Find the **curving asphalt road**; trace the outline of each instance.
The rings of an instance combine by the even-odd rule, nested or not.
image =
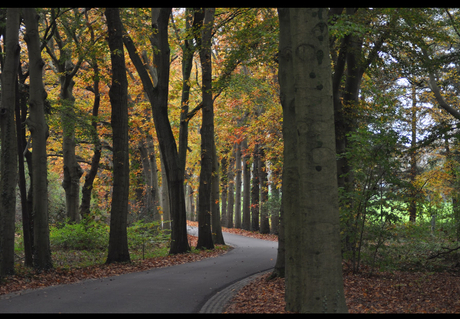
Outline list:
[[[86,280],[73,284],[56,286],[26,291],[19,294],[12,294],[1,296],[0,301],[0,313],[196,313],[200,312],[215,313],[221,312],[222,308],[232,295],[255,275],[271,269],[275,266],[278,243],[224,233],[224,241],[235,248],[221,256],[190,263],[100,279]],[[190,228],[190,233],[197,230]]]

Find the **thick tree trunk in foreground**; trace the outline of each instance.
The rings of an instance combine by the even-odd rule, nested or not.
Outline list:
[[[128,203],[129,189],[129,161],[128,138],[128,111],[127,92],[128,84],[126,74],[123,43],[122,38],[122,26],[118,8],[107,8],[105,14],[107,19],[108,35],[108,41],[111,53],[112,69],[112,81],[109,94],[112,111],[111,121],[113,138],[113,190],[110,223],[109,247],[106,263],[121,262],[130,262],[130,257],[128,249],[127,228]]]
[[[0,189],[1,193],[0,202],[0,278],[14,273],[14,246],[15,224],[16,202],[16,189],[18,174],[17,168],[18,164],[17,150],[16,127],[14,118],[15,114],[17,76],[20,50],[18,39],[19,21],[20,9],[16,8],[7,8],[7,14],[5,42],[5,62],[2,72],[2,79],[1,83],[2,91],[0,110],[1,146],[1,180]]]
[[[34,268],[38,270],[46,270],[52,268],[52,263],[49,236],[48,209],[47,174],[47,163],[46,142],[48,135],[48,127],[45,118],[45,101],[47,94],[44,88],[42,76],[42,71],[44,63],[41,57],[40,40],[38,29],[38,16],[35,9],[31,8],[24,8],[23,13],[24,19],[26,26],[25,40],[27,44],[29,53],[30,93],[29,98],[29,117],[27,121],[31,134],[33,152],[32,153],[32,161],[33,173],[32,171],[33,209],[34,245]]]
[[[343,287],[339,221],[337,175],[333,104],[327,21],[327,13],[325,9],[308,8],[295,9],[279,9],[280,17],[280,80],[283,111],[286,132],[285,139],[285,168],[283,176],[284,213],[286,260],[286,310],[296,312],[347,312]],[[285,39],[290,39],[292,43],[286,43]],[[292,201],[297,201],[296,205],[292,207]]]
[[[204,24],[201,37],[200,60],[202,68],[202,99],[203,103],[202,114],[201,139],[201,165],[199,191],[198,222],[198,237],[197,248],[202,249],[214,249],[211,230],[211,196],[213,148],[214,140],[214,117],[212,93],[212,79],[211,56],[211,34],[214,18],[214,8],[205,8]]]
[[[33,267],[33,237],[32,202],[32,176],[31,153],[28,149],[27,146],[25,123],[27,118],[27,104],[29,91],[25,89],[24,83],[29,76],[28,72],[25,74],[22,73],[22,69],[20,66],[18,69],[19,76],[19,80],[16,87],[18,104],[16,106],[16,127],[18,142],[18,168],[19,182],[18,184],[20,192],[22,217],[23,242],[24,248],[24,265],[27,267]],[[29,189],[27,189],[25,168],[26,160],[28,165],[29,185]]]

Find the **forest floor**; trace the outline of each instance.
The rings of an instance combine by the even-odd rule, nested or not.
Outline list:
[[[371,276],[365,268],[358,274],[344,271],[344,288],[349,313],[460,313],[460,272],[455,270],[440,272],[404,272],[400,271],[386,272],[374,271]],[[73,283],[81,280],[105,277],[155,268],[175,265],[218,256],[228,251],[220,248],[216,250],[139,260],[124,264],[99,264],[86,267],[68,268],[64,269],[56,268],[47,272],[38,273],[30,271],[10,276],[0,282],[0,296],[6,294],[28,289],[41,288],[53,285]],[[252,281],[238,292],[226,307],[224,313],[285,313],[284,288],[284,279],[280,278],[268,280],[269,274],[265,274]],[[224,228],[223,231],[266,240],[276,241],[277,237],[273,235],[263,235],[238,229],[230,229]],[[189,240],[192,247],[196,245],[197,238],[189,235]],[[193,227],[197,223],[190,223]]]

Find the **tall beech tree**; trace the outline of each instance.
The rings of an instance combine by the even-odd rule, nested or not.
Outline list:
[[[236,143],[234,143],[229,154],[228,167],[227,166],[228,173],[227,178],[228,182],[228,186],[227,199],[228,197],[227,205],[226,222],[225,227],[229,228],[233,228],[234,223],[233,221],[235,201],[235,173],[235,159]]]
[[[220,209],[221,204],[220,197],[220,182],[219,175],[218,154],[217,154],[215,142],[214,141],[213,150],[213,161],[212,165],[211,188],[212,188],[210,201],[211,205],[211,220],[212,218],[211,227],[212,233],[213,243],[217,245],[225,245],[222,230],[222,223]],[[224,204],[222,198],[222,212],[224,209]]]
[[[242,221],[241,228],[245,230],[250,230],[251,226],[251,214],[250,191],[251,169],[249,161],[250,161],[250,155],[248,151],[248,142],[246,138],[242,143],[242,162],[243,166],[242,170],[243,180],[243,196]]]
[[[343,285],[339,221],[336,153],[335,149],[334,112],[332,96],[331,67],[329,56],[329,39],[327,23],[327,13],[325,9],[309,8],[283,9],[279,8],[280,28],[280,84],[284,121],[290,128],[285,130],[285,167],[283,183],[286,187],[283,192],[284,200],[284,211],[286,262],[286,310],[297,312],[347,312],[347,307],[345,301]]]
[[[91,138],[94,146],[90,169],[85,176],[85,180],[82,189],[82,197],[79,211],[81,218],[86,218],[90,215],[91,197],[94,181],[96,177],[100,163],[102,152],[102,144],[98,134],[98,120],[101,98],[99,86],[100,86],[100,69],[98,60],[96,55],[94,52],[90,57],[90,64],[93,69],[94,74],[93,77],[93,85],[86,88],[86,89],[94,94],[91,124]],[[90,42],[92,46],[96,46],[96,39],[94,29],[89,20],[88,11],[85,11],[85,17],[90,33]]]
[[[45,117],[45,101],[47,94],[44,87],[42,69],[43,71],[44,62],[41,56],[40,38],[38,28],[38,16],[35,8],[25,8],[23,11],[23,16],[26,27],[26,32],[24,38],[27,44],[29,59],[30,89],[29,90],[29,116],[26,123],[30,130],[32,145],[32,166],[33,170],[32,175],[33,206],[34,252],[33,264],[35,269],[42,270],[46,270],[53,267],[52,263],[49,234],[48,199],[47,172],[47,160],[46,143],[49,132]]]
[[[16,200],[16,188],[18,172],[16,129],[15,121],[16,87],[20,48],[19,45],[19,37],[20,9],[16,8],[8,8],[6,16],[5,51],[6,55],[2,65],[1,82],[2,92],[0,110],[1,150],[1,157],[0,166],[1,170],[0,199],[0,277],[14,273],[14,248],[15,226]]]
[[[169,197],[170,212],[172,221],[171,230],[171,239],[170,254],[174,254],[183,253],[190,250],[187,238],[186,225],[185,197],[184,192],[184,173],[181,167],[179,155],[176,143],[168,116],[168,97],[169,87],[170,53],[168,38],[168,27],[171,8],[152,8],[152,33],[150,40],[154,54],[154,63],[156,67],[157,77],[157,82],[154,84],[142,60],[136,51],[136,48],[130,36],[124,31],[123,41],[131,60],[135,66],[141,80],[146,93],[152,106],[152,111],[155,128],[159,142],[160,151],[163,161],[165,167]]]
[[[260,156],[260,146],[257,142],[254,147],[253,156],[253,167],[251,195],[251,231],[260,231],[260,203],[259,205],[260,197],[260,163],[261,165]]]
[[[242,147],[241,143],[237,142],[234,144],[235,150],[235,188],[234,212],[234,228],[241,228],[241,201],[242,187],[241,189],[242,183],[242,160],[241,151]]]
[[[109,92],[110,102],[112,106],[112,112],[111,121],[113,140],[113,191],[110,224],[110,230],[108,254],[106,263],[121,262],[130,262],[130,257],[128,248],[127,227],[128,204],[129,192],[129,161],[128,138],[128,92],[127,94],[128,83],[126,73],[122,32],[123,27],[120,17],[118,8],[106,8],[105,15],[107,19],[108,35],[108,40],[112,65],[112,82]]]
[[[198,220],[198,236],[197,249],[214,249],[211,230],[211,195],[213,150],[214,140],[214,117],[212,93],[212,77],[211,54],[211,40],[215,9],[206,7],[203,22],[204,23],[199,44],[200,46],[200,60],[202,68],[202,100],[203,104],[202,113],[201,138],[201,165],[199,191]]]
[[[62,126],[63,133],[62,138],[63,167],[64,176],[62,184],[66,195],[66,215],[70,222],[78,222],[80,219],[79,209],[80,189],[80,179],[83,174],[83,170],[78,163],[75,150],[76,146],[75,135],[75,99],[73,91],[75,82],[74,77],[80,68],[84,55],[85,50],[71,50],[72,43],[77,47],[83,45],[76,40],[79,39],[78,30],[81,29],[80,20],[81,15],[75,8],[72,16],[60,15],[60,21],[63,25],[63,28],[55,28],[53,40],[49,42],[45,47],[53,62],[55,71],[59,76],[60,88],[59,100]],[[56,22],[59,9],[51,8],[52,19]],[[72,60],[72,51],[81,52],[78,57],[78,61],[74,64]],[[56,44],[58,49],[58,54],[53,46]],[[64,35],[59,34],[64,30]]]

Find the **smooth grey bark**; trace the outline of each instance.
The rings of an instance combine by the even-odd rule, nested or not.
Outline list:
[[[61,101],[64,105],[61,111],[61,120],[63,128],[63,168],[64,176],[62,184],[65,191],[66,205],[66,215],[70,222],[80,222],[79,206],[80,184],[80,179],[83,174],[83,171],[77,160],[75,150],[76,146],[75,137],[75,118],[74,103],[75,99],[72,92],[74,83],[72,79],[68,86],[63,82],[66,82],[65,76],[61,76],[61,94],[60,92]]]
[[[260,224],[260,234],[266,234],[270,233],[270,228],[268,204],[269,193],[268,188],[268,178],[267,167],[265,157],[265,151],[263,145],[260,149],[260,166],[259,170],[260,182]]]
[[[5,46],[5,58],[1,76],[1,93],[0,118],[1,140],[1,178],[0,189],[1,193],[0,200],[0,278],[9,275],[14,274],[14,248],[15,226],[16,200],[16,189],[18,178],[18,158],[15,117],[16,91],[17,76],[20,50],[18,33],[19,29],[20,15],[20,9],[16,8],[8,8],[6,15],[6,31],[4,36]]]
[[[235,143],[235,170],[236,174],[235,181],[235,202],[234,225],[235,228],[241,228],[241,192],[242,182],[241,180],[242,176],[241,163],[242,165],[241,154],[241,143]]]
[[[273,276],[285,277],[285,273],[287,265],[285,243],[288,242],[296,242],[298,235],[293,230],[289,233],[284,232],[286,211],[293,212],[298,205],[298,199],[297,192],[299,183],[296,163],[297,155],[297,135],[295,130],[295,126],[290,123],[295,123],[295,99],[294,90],[291,41],[290,30],[290,18],[289,9],[278,8],[278,12],[280,28],[279,43],[279,70],[278,79],[280,86],[280,100],[283,111],[283,135],[284,143],[282,183],[282,194],[280,214],[280,224],[279,243],[277,260]],[[302,266],[297,259],[290,258],[290,267],[296,266],[299,270]],[[296,226],[293,222],[292,226]],[[291,288],[291,285],[286,288]]]
[[[259,144],[254,145],[253,160],[253,172],[252,177],[251,200],[251,231],[260,231],[260,223],[259,225],[260,219],[260,159]]]
[[[211,202],[211,210],[212,228],[211,226],[212,234],[213,244],[221,245],[225,245],[225,243],[222,232],[221,221],[220,207],[219,194],[219,171],[218,158],[215,144],[214,142],[213,149],[212,171],[211,184],[211,196],[210,200]]]
[[[227,200],[228,202],[228,160],[226,156],[226,153],[222,156],[220,168],[221,166],[221,179],[220,181],[222,190],[221,193],[221,198],[222,214],[221,219],[222,225],[226,226],[228,223]],[[228,155],[228,150],[227,153]]]
[[[32,176],[31,153],[28,149],[26,137],[26,128],[25,124],[27,117],[27,110],[28,92],[25,88],[25,81],[29,76],[28,72],[24,73],[20,64],[18,68],[19,80],[16,87],[18,104],[16,106],[16,121],[18,144],[18,166],[19,182],[18,184],[20,192],[22,219],[23,240],[24,250],[24,265],[27,267],[33,267],[33,242],[32,199]],[[27,185],[25,168],[26,162],[28,166],[29,184]]]
[[[102,145],[98,133],[98,119],[100,102],[101,96],[100,97],[99,82],[100,82],[99,75],[99,65],[96,57],[91,57],[91,65],[94,71],[92,88],[86,88],[94,94],[91,124],[91,138],[93,145],[93,156],[92,156],[90,169],[85,176],[85,180],[82,189],[82,197],[79,211],[81,218],[86,218],[90,216],[91,196],[93,188],[93,183],[97,175],[98,170],[102,153]],[[91,39],[91,44],[95,44],[95,38],[94,31],[90,23],[89,24]],[[85,10],[86,21],[88,22],[88,14]]]
[[[233,228],[234,222],[233,224],[234,210],[235,197],[234,190],[235,180],[234,176],[235,168],[235,154],[236,144],[232,145],[232,150],[230,156],[228,167],[228,184],[227,207],[227,223],[224,225],[228,228]]]
[[[201,39],[197,39],[200,47],[200,59],[202,70],[202,100],[203,104],[202,113],[201,138],[201,165],[199,191],[198,222],[198,240],[196,249],[214,249],[211,228],[211,195],[213,150],[214,140],[214,110],[212,95],[212,76],[211,53],[211,40],[215,9],[213,8],[205,8],[203,27],[201,34]]]
[[[285,243],[284,222],[284,218],[283,199],[281,199],[281,204],[279,214],[279,225],[277,226],[278,244],[277,257],[275,266],[273,271],[270,276],[270,278],[274,278],[278,277],[281,278],[285,278],[285,269],[286,263],[285,256],[286,258],[285,249]]]
[[[285,138],[285,166],[283,176],[283,196],[285,236],[286,310],[300,313],[337,312],[347,312],[343,287],[338,198],[337,171],[331,73],[326,9],[308,8],[280,9],[280,52],[280,85],[282,91],[287,90],[288,94],[282,93],[283,117],[283,134]],[[283,36],[292,41],[286,44]],[[293,198],[297,205],[290,203]],[[292,183],[297,184],[294,190]]]
[[[270,227],[270,232],[277,235],[279,234],[280,224],[281,224],[280,219],[280,208],[278,207],[278,203],[280,203],[281,199],[280,193],[280,189],[275,186],[276,185],[271,184],[270,189],[271,187],[271,197],[270,197],[272,201],[275,205],[274,207],[270,207],[270,212],[269,210],[271,229]]]
[[[242,141],[242,152],[243,156],[242,160],[243,168],[243,194],[242,223],[241,228],[245,230],[250,230],[251,225],[250,222],[251,217],[250,212],[250,191],[251,169],[249,163],[250,156],[247,150],[247,140]]]
[[[162,210],[163,222],[163,229],[171,229],[170,198],[169,194],[168,179],[166,172],[166,170],[163,156],[162,155],[160,159],[161,167],[161,176],[160,199],[160,205]],[[161,154],[161,149],[160,151],[160,156]]]
[[[142,163],[144,183],[145,183],[144,188],[143,203],[144,217],[146,221],[161,220],[158,212],[159,200],[158,180],[156,159],[153,138],[148,134],[145,139],[140,142],[138,148]]]
[[[179,158],[181,167],[185,176],[185,171],[188,143],[188,125],[191,118],[189,114],[190,82],[190,78],[193,65],[193,58],[197,47],[193,43],[193,39],[190,37],[183,41],[183,43],[181,47],[183,56],[182,61],[182,84],[181,107],[180,121],[179,138]],[[194,38],[196,33],[200,31],[204,16],[203,10],[197,9],[186,8],[186,32],[191,32]],[[193,21],[190,22],[191,18],[193,12]]]
[[[108,38],[112,67],[112,82],[109,92],[109,96],[112,109],[111,121],[113,141],[113,186],[112,201],[110,217],[110,227],[108,255],[106,261],[107,264],[118,262],[130,262],[130,257],[128,247],[127,226],[129,188],[129,159],[128,136],[128,83],[126,73],[123,42],[122,37],[122,23],[120,17],[118,8],[106,8],[105,15],[107,20]]]
[[[195,217],[194,200],[194,194],[193,189],[191,185],[187,183],[185,186],[185,195],[186,203],[187,219],[193,221]]]
[[[415,186],[415,182],[417,174],[417,156],[416,152],[417,136],[417,115],[416,90],[414,86],[412,86],[412,98],[411,117],[410,122],[411,120],[411,141],[410,164],[410,180]],[[410,221],[415,222],[417,214],[416,189],[412,189],[410,194],[409,207],[409,215]]]
[[[32,180],[33,202],[34,256],[33,260],[34,268],[38,270],[47,270],[53,267],[52,262],[49,235],[48,208],[47,175],[47,162],[46,141],[49,133],[47,124],[45,118],[45,101],[47,94],[44,88],[43,79],[43,72],[44,62],[41,57],[40,38],[38,30],[38,16],[35,8],[23,8],[23,16],[26,27],[26,33],[24,38],[27,44],[29,56],[29,73],[30,78],[29,101],[29,116],[26,122],[30,130],[33,150],[32,155]]]

